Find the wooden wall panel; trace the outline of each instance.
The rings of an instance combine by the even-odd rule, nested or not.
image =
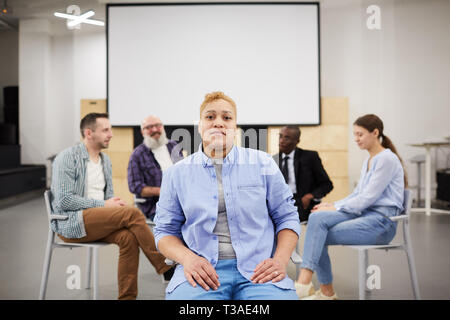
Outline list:
[[[131,152],[133,149],[133,128],[129,127],[113,127],[113,137],[110,142],[109,148],[108,149],[109,151],[120,152]]]
[[[342,151],[348,151],[348,132],[347,125],[334,125],[328,124],[330,125],[324,125],[320,127],[320,146],[319,150]]]
[[[348,153],[344,151],[320,151],[320,157],[324,166],[326,169],[328,174],[333,177],[346,178],[348,177]]]
[[[316,151],[321,150],[322,142],[322,135],[323,127],[321,126],[316,126],[312,127],[301,127],[301,135],[300,140],[299,147],[304,148],[302,149],[316,150]]]
[[[81,119],[86,115],[93,112],[100,113],[105,113],[106,111],[106,99],[83,99],[82,101],[81,99],[80,119]]]
[[[331,177],[332,182],[334,187],[332,191],[325,197],[323,199],[324,202],[333,202],[344,198],[349,195],[348,189],[349,181],[348,177],[344,178],[335,177]]]
[[[127,170],[128,164],[131,154],[131,152],[125,152],[109,151],[105,151],[105,152],[111,159],[112,163],[112,167],[113,177],[116,178],[121,178],[126,179],[127,177]]]
[[[238,128],[238,131],[236,135],[234,140],[234,144],[237,146],[241,146],[242,144],[242,130],[239,126]]]
[[[111,140],[109,148],[105,152],[110,156],[112,164],[113,184],[115,195],[120,197],[132,205],[133,202],[133,195],[129,192],[127,178],[127,172],[128,164],[133,148],[133,128],[113,127],[113,137]]]
[[[348,126],[348,98],[343,98],[339,97],[337,98],[321,98],[322,110],[322,116],[321,121],[322,125],[334,124],[338,124]]]
[[[113,181],[114,195],[119,197],[125,201],[129,205],[133,206],[133,196],[129,191],[128,187],[127,178],[114,178],[113,176]]]

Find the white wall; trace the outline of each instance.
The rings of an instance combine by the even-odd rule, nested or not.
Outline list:
[[[20,24],[20,54],[21,58],[20,77],[21,97],[20,107],[21,113],[21,138],[23,138],[23,163],[44,163],[46,158],[79,140],[80,99],[106,99],[106,41],[103,33],[74,34],[52,35],[49,29],[37,34],[26,26],[31,25],[36,26],[37,20],[22,20]],[[39,125],[40,129],[38,134],[27,129],[31,126]]]
[[[47,118],[47,127],[46,144],[47,148],[46,153],[48,156],[56,153],[70,145],[76,140],[74,136],[74,131],[76,127],[74,120],[75,109],[77,109],[75,102],[74,89],[75,85],[74,72],[74,43],[73,36],[62,36],[60,35],[51,37],[50,50],[51,56],[50,77],[49,115]]]
[[[103,27],[97,32],[85,33],[77,31],[73,32],[56,32],[47,20],[21,20],[19,26],[19,85],[20,141],[22,148],[22,164],[45,164],[49,167],[48,157],[57,153],[80,140],[79,124],[80,120],[80,103],[82,99],[106,99],[106,40]],[[48,178],[51,170],[48,170]]]
[[[406,144],[443,139],[450,134],[450,36],[450,1],[442,0],[323,0],[321,4],[321,81],[323,97],[348,96],[350,103],[350,122],[366,113],[377,113],[385,122],[385,134],[391,137],[407,165],[411,182],[415,183],[415,168],[406,160],[422,151]],[[44,163],[46,157],[79,140],[78,132],[80,99],[106,99],[106,41],[103,27],[94,33],[72,32],[57,36],[48,34],[48,40],[41,40],[48,44],[48,55],[48,65],[42,70],[40,59],[27,65],[37,67],[30,76],[49,80],[48,107],[43,106],[43,98],[39,98],[42,108],[24,106],[27,100],[21,101],[21,110],[25,107],[31,114],[21,119],[21,131],[47,128],[45,134],[34,132],[33,141],[22,147],[28,163]],[[361,164],[367,154],[356,147],[353,141],[351,128],[349,128],[349,172],[351,189],[358,178]],[[381,30],[368,30],[366,26],[367,15],[366,8],[373,3],[381,8]],[[19,41],[24,46],[18,50],[29,59],[35,59],[34,54],[23,52],[27,46],[33,46],[37,39],[27,36]],[[38,95],[36,88],[31,87],[29,93],[21,86],[21,97]],[[27,81],[22,72],[19,80]],[[42,118],[41,112],[46,112],[47,116]],[[35,126],[36,120],[41,127]]]
[[[21,20],[19,26],[19,140],[22,147],[21,152],[21,159],[23,164],[44,163],[47,155],[47,150],[48,140],[46,115],[50,114],[48,109],[50,90],[49,86],[50,72],[50,47],[49,24],[48,20]]]
[[[99,32],[91,33],[75,33],[74,38],[74,74],[74,108],[75,112],[74,116],[76,129],[75,136],[79,140],[80,104],[82,99],[106,99],[106,37],[104,28],[99,27]]]
[[[416,168],[408,162],[409,158],[424,151],[408,146],[409,143],[418,143],[426,141],[443,141],[445,136],[450,135],[450,1],[442,0],[421,1],[417,0],[399,1],[386,0],[354,1],[329,1],[322,1],[321,21],[322,83],[322,96],[348,96],[350,104],[350,124],[359,116],[368,113],[374,113],[380,116],[384,122],[386,135],[390,136],[406,164],[411,184],[416,184]],[[354,145],[351,128],[349,128],[349,167],[350,185],[352,189],[359,176],[361,163],[368,154],[361,151]],[[366,23],[368,16],[365,9],[372,4],[380,6],[381,12],[381,30],[368,30]]]

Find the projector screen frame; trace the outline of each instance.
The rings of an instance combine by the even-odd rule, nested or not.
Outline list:
[[[240,125],[248,127],[252,126],[256,127],[271,126],[277,127],[287,125],[293,125],[307,127],[320,126],[322,122],[321,115],[322,115],[321,94],[321,46],[320,39],[321,41],[320,32],[320,2],[316,1],[306,2],[275,2],[271,1],[267,2],[260,2],[173,2],[165,3],[161,2],[143,3],[106,3],[106,26],[105,28],[106,36],[106,111],[109,115],[109,35],[109,7],[154,6],[185,6],[208,5],[287,5],[315,5],[317,8],[317,42],[318,82],[318,123],[286,122],[282,124],[249,124],[237,122],[238,128]],[[114,127],[134,127],[136,124],[125,125],[124,123],[119,125],[114,125]],[[186,123],[179,126],[189,126],[194,125],[191,123]]]

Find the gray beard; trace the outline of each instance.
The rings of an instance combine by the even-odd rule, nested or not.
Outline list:
[[[159,139],[155,139],[150,136],[144,136],[144,140],[143,141],[144,145],[148,147],[151,150],[155,149],[168,143],[168,140],[165,131],[162,131],[161,135],[160,135]]]

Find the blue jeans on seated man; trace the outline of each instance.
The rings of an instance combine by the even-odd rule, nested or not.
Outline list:
[[[166,294],[166,300],[298,300],[295,290],[286,289],[282,289],[272,284],[271,281],[263,284],[254,284],[241,275],[237,268],[236,259],[228,259],[219,261],[216,266],[216,271],[219,277],[220,285],[217,290],[210,289],[208,292],[198,285],[194,288],[188,281],[184,282],[178,286],[170,293]]]
[[[380,245],[389,244],[394,237],[396,232],[397,223],[388,218],[399,214],[399,209],[395,207],[370,207],[362,212],[360,215],[338,211],[321,211],[312,213],[309,217],[305,238],[302,267],[316,272],[318,280],[320,284],[328,284],[332,283],[332,275],[330,259],[328,253],[328,245]]]

